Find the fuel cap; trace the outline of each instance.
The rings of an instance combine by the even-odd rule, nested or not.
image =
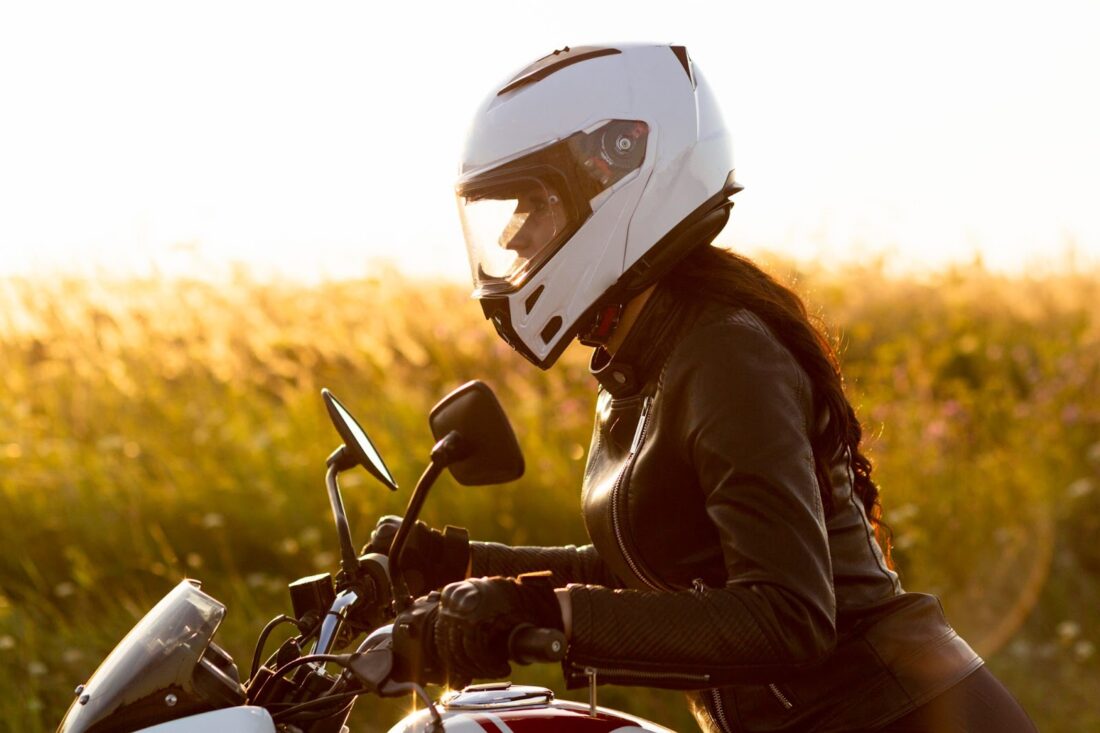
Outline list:
[[[522,685],[513,685],[508,682],[500,682],[469,686],[442,701],[445,708],[449,710],[483,710],[531,707],[548,705],[553,699],[552,690],[542,687]]]

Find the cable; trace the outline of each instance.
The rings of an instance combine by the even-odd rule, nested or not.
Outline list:
[[[260,660],[266,643],[269,636],[276,627],[283,623],[294,623],[297,627],[298,621],[284,614],[281,614],[267,623],[259,636],[254,653],[252,664],[249,676],[250,680],[255,677],[260,665]]]
[[[278,669],[270,678],[266,680],[254,696],[250,696],[254,704],[262,704],[263,697],[268,688],[274,681],[282,678],[290,670],[308,663],[317,662],[327,663],[331,662],[345,668],[350,668],[349,655],[316,654],[303,656],[289,662]]]
[[[285,722],[287,718],[295,717],[314,708],[321,707],[330,703],[343,702],[349,702],[362,693],[362,690],[356,690],[323,697],[297,704],[271,713],[274,722]],[[325,712],[318,717],[327,717],[334,714],[344,708],[342,707],[332,712]]]

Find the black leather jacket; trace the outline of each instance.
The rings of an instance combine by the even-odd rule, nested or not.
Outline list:
[[[593,672],[599,682],[692,690],[693,709],[703,729],[717,731],[866,730],[898,718],[973,672],[983,662],[947,623],[934,596],[904,592],[895,573],[886,566],[860,501],[855,496],[847,452],[835,456],[830,468],[832,511],[824,514],[809,437],[828,417],[813,414],[812,388],[803,370],[755,313],[714,304],[682,302],[658,287],[614,359],[598,350],[591,369],[600,383],[595,428],[583,486],[583,512],[592,545],[580,548],[513,548],[487,543],[473,543],[474,574],[509,574],[538,569],[552,569],[560,585],[572,584],[573,630],[565,671],[570,686],[581,686]]]

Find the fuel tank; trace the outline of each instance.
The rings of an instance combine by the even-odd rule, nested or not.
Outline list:
[[[599,706],[593,716],[589,706],[575,702],[555,700],[550,689],[502,682],[471,686],[443,698],[436,706],[446,733],[545,733],[551,731],[586,733],[673,733],[671,730],[651,722]],[[432,714],[427,710],[420,710],[408,716],[391,729],[389,733],[428,733],[431,729]]]

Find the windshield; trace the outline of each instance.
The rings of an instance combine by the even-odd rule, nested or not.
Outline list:
[[[70,708],[57,733],[83,733],[107,718],[120,713],[128,716],[131,706],[146,707],[152,703],[164,710],[163,721],[178,717],[182,710],[169,708],[163,700],[168,694],[188,690],[195,668],[225,614],[225,606],[199,590],[197,582],[185,580],[168,593],[126,636],[94,673]]]

